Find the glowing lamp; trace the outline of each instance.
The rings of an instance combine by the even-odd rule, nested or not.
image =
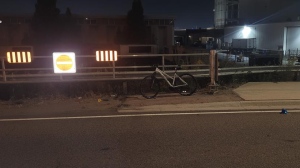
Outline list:
[[[247,26],[244,26],[243,31],[242,30],[243,36],[244,38],[248,38],[248,37],[251,32],[251,28]]]

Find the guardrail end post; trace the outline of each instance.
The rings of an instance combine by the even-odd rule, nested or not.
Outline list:
[[[210,93],[214,93],[214,92],[218,91],[218,84],[216,84],[216,80],[218,80],[218,63],[216,50],[211,50],[210,53],[210,74],[211,82],[209,86],[209,91]]]

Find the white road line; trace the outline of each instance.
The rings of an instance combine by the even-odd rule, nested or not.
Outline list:
[[[87,119],[106,118],[115,118],[134,117],[142,117],[161,116],[169,116],[188,115],[202,115],[221,114],[241,114],[260,113],[280,113],[280,111],[233,111],[231,112],[201,112],[181,113],[168,113],[148,114],[138,114],[118,115],[114,115],[94,116],[87,116],[67,117],[59,117],[39,118],[29,118],[9,119],[0,119],[0,122],[5,122],[24,121],[34,121],[53,120],[63,120],[82,119]],[[300,111],[298,110],[291,110],[287,112],[290,113],[290,112],[294,113],[299,113]]]

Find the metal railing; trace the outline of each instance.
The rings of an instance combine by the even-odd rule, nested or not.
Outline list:
[[[52,56],[34,56],[31,64],[9,64],[6,60],[6,58],[1,57],[0,78],[0,84],[23,83],[62,82],[89,81],[110,81],[119,80],[123,81],[132,80],[139,80],[152,73],[154,69],[152,66],[154,63],[159,65],[162,70],[170,74],[174,72],[174,68],[179,64],[182,64],[182,69],[177,72],[182,73],[187,72],[197,77],[210,77],[210,68],[209,59],[210,53],[198,53],[194,54],[164,54],[130,55],[118,55],[118,61],[114,62],[96,62],[95,56],[88,55],[76,56],[77,72],[73,74],[55,74],[53,68],[53,60]],[[286,71],[300,71],[300,66],[284,66],[263,66],[241,67],[236,67],[218,68],[218,76],[227,75],[253,73],[258,73]]]
[[[9,64],[4,57],[1,58],[0,79],[0,83],[30,83],[53,82],[91,81],[98,81],[121,80],[135,80],[142,79],[145,75],[153,73],[152,64],[158,64],[160,68],[168,73],[172,73],[177,64],[182,64],[182,68],[181,72],[187,72],[192,73],[196,76],[209,76],[208,61],[209,53],[201,53],[197,54],[164,54],[130,55],[118,55],[118,61],[114,62],[96,62],[95,56],[91,55],[82,55],[76,56],[76,60],[77,72],[73,74],[54,74],[53,61],[52,56],[34,56],[31,64]],[[197,64],[197,60],[201,60],[201,64]]]
[[[296,49],[297,50],[289,50],[291,49],[287,50],[286,56],[287,55],[289,57],[297,57],[298,55],[298,58],[300,54],[300,50]]]

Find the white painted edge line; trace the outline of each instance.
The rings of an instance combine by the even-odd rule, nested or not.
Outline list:
[[[261,113],[280,113],[280,111],[233,111],[231,112],[202,112],[182,113],[168,113],[148,114],[138,114],[118,115],[114,115],[94,116],[88,116],[68,117],[59,117],[39,118],[29,118],[9,119],[0,119],[0,122],[5,122],[24,121],[34,121],[53,120],[63,120],[82,119],[87,119],[106,118],[116,118],[135,117],[142,117],[161,116],[169,116],[188,115],[203,115],[222,114],[242,114]],[[290,113],[300,113],[300,110],[291,110],[287,112]]]

